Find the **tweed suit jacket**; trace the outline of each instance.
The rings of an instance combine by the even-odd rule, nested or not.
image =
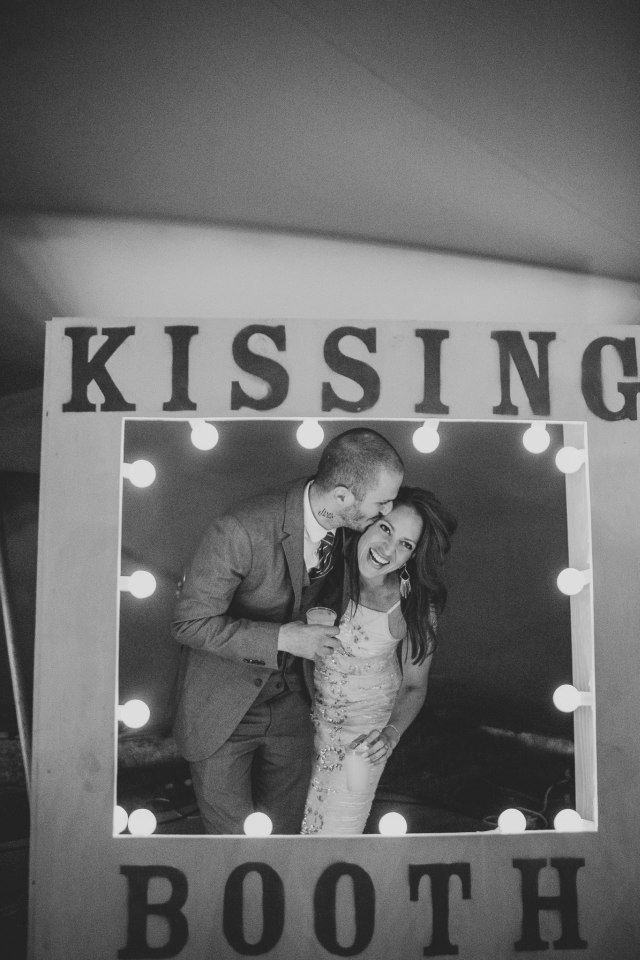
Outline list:
[[[248,500],[214,521],[205,534],[189,566],[172,625],[172,635],[183,647],[178,684],[178,697],[174,733],[179,750],[187,760],[205,759],[227,740],[258,695],[263,684],[279,666],[277,644],[279,625],[302,618],[303,587],[305,583],[303,497],[306,480],[299,480],[287,490]],[[308,687],[312,689],[312,662],[303,660]]]

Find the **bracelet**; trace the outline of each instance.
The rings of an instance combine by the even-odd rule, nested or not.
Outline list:
[[[400,739],[401,735],[398,729],[394,724],[389,723],[388,722],[383,729],[391,728],[394,729],[398,737],[398,741]]]

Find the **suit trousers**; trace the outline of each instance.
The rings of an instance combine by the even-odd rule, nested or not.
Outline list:
[[[273,822],[273,834],[299,834],[312,768],[314,735],[309,702],[300,690],[286,690],[266,700],[256,701],[240,722],[229,739],[210,757],[190,764],[195,795],[206,832],[212,834],[242,834],[244,821],[249,814],[255,811],[266,813]]]

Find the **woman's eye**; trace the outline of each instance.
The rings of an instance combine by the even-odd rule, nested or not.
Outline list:
[[[380,523],[380,528],[383,532],[387,533],[391,530],[390,529],[386,524],[382,523]]]

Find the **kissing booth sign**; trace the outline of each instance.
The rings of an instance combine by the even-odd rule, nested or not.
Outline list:
[[[311,321],[254,319],[202,321],[56,319],[48,324],[38,584],[30,949],[33,958],[231,958],[241,956],[398,958],[457,955],[473,960],[533,955],[551,948],[594,960],[635,959],[640,945],[638,910],[640,748],[636,732],[637,680],[640,438],[637,425],[639,328],[539,324],[535,329],[515,324]],[[504,819],[476,830],[416,830],[400,836],[318,837],[211,837],[157,829],[157,821],[125,809],[118,824],[117,737],[124,697],[132,690],[151,707],[151,719],[169,723],[171,577],[191,551],[206,522],[236,498],[301,473],[312,474],[318,455],[304,437],[329,437],[359,422],[374,426],[395,442],[407,466],[407,480],[430,487],[461,514],[474,501],[467,524],[460,522],[451,559],[459,571],[444,622],[455,655],[442,651],[443,674],[459,660],[469,689],[485,683],[495,703],[513,680],[515,701],[540,686],[550,713],[556,679],[564,680],[575,786],[567,810],[543,826]],[[561,496],[564,563],[558,565],[546,528],[547,486]],[[198,435],[211,438],[206,469],[191,467],[184,448]],[[526,532],[514,548],[517,510],[494,495],[500,482],[527,515]],[[152,461],[154,482],[133,490],[135,451]],[[520,467],[497,467],[500,449],[516,439]],[[519,571],[517,595],[505,585],[510,569]],[[490,644],[502,632],[504,647]]]

